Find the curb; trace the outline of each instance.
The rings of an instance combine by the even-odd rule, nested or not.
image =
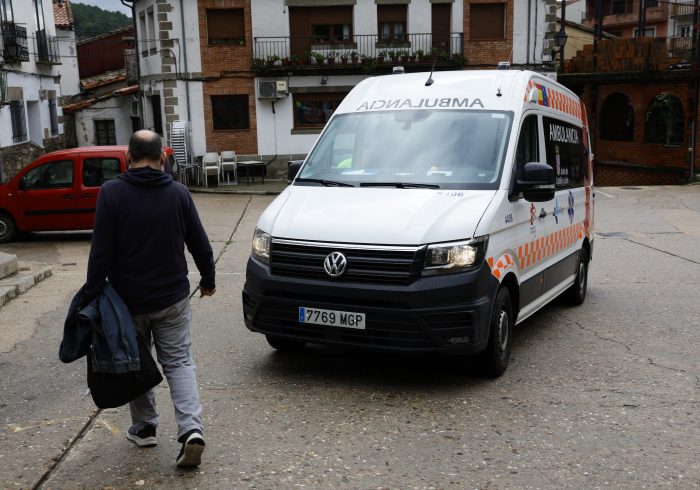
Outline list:
[[[269,185],[263,184],[258,184],[257,189],[250,186],[241,187],[240,185],[221,187],[188,187],[188,190],[192,193],[226,194],[259,195],[278,195],[289,185],[283,180],[274,181],[269,181]],[[274,187],[272,189],[268,187]]]
[[[17,272],[13,275],[0,280],[0,307],[17,297],[48,277],[52,276],[52,268],[45,264],[29,262],[19,262]]]

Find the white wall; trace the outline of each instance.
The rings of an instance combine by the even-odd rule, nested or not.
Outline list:
[[[59,44],[59,51],[61,58],[61,66],[60,71],[61,81],[60,85],[61,89],[61,94],[65,96],[71,96],[80,93],[80,83],[75,32],[69,29],[57,29],[57,33]]]
[[[290,95],[275,102],[275,114],[272,113],[272,104],[270,100],[256,100],[257,135],[259,151],[266,155],[297,154],[307,153],[317,138],[319,134],[291,134],[294,122],[293,107],[293,97]],[[325,87],[329,89],[333,87],[347,87],[355,85],[367,77],[363,76],[330,76]],[[312,77],[297,76],[289,78],[289,85],[290,89],[301,87],[319,87],[320,78],[316,76]],[[264,78],[256,78],[256,82],[260,80],[267,80]]]
[[[114,98],[99,102],[88,108],[82,110],[75,113],[75,120],[77,140],[79,146],[91,146],[96,144],[94,121],[113,119],[115,122],[116,144],[121,145],[127,145],[132,133],[132,128],[130,116],[130,100],[127,96],[122,98]]]
[[[546,32],[546,25],[545,21],[546,7],[544,0],[521,0],[515,2],[514,7],[513,32],[513,58],[512,62],[515,64],[541,64],[543,60],[544,41]]]
[[[566,20],[580,24],[581,24],[585,16],[586,8],[586,0],[574,0],[567,2],[566,8]],[[562,2],[558,1],[557,13],[557,17],[561,18],[561,3]]]
[[[55,90],[58,98],[60,94],[60,86],[54,82],[54,78],[28,73],[8,72],[7,77],[8,87],[22,87],[25,115],[25,121],[28,139],[19,143],[13,143],[11,118],[9,105],[0,108],[0,147],[7,147],[15,144],[26,143],[29,139],[31,128],[32,142],[38,146],[43,146],[44,128],[51,129],[48,99],[44,96],[47,91]],[[31,102],[35,102],[34,111],[28,111]],[[63,134],[63,124],[58,124],[59,134]],[[62,114],[61,107],[56,107],[59,118]]]

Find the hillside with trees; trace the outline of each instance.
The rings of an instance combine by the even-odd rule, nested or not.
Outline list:
[[[108,11],[96,6],[72,2],[71,4],[74,20],[75,30],[77,39],[81,40],[101,35],[114,30],[132,25],[132,19],[128,16],[120,12],[114,11]]]

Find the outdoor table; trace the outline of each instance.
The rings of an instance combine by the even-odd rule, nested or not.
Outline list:
[[[243,161],[238,161],[237,164],[239,168],[246,168],[246,185],[249,185],[251,180],[254,182],[254,175],[251,175],[251,170],[257,167],[261,167],[261,175],[263,185],[264,183],[264,178],[265,168],[263,160],[245,160]]]

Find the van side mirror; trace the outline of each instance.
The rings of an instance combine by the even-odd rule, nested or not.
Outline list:
[[[544,202],[553,199],[555,194],[555,176],[554,169],[547,164],[539,162],[530,162],[525,164],[523,171],[523,179],[517,181],[516,190],[523,193],[523,197],[530,202]]]
[[[288,170],[287,183],[290,184],[296,177],[304,161],[305,160],[293,160],[288,162]]]

